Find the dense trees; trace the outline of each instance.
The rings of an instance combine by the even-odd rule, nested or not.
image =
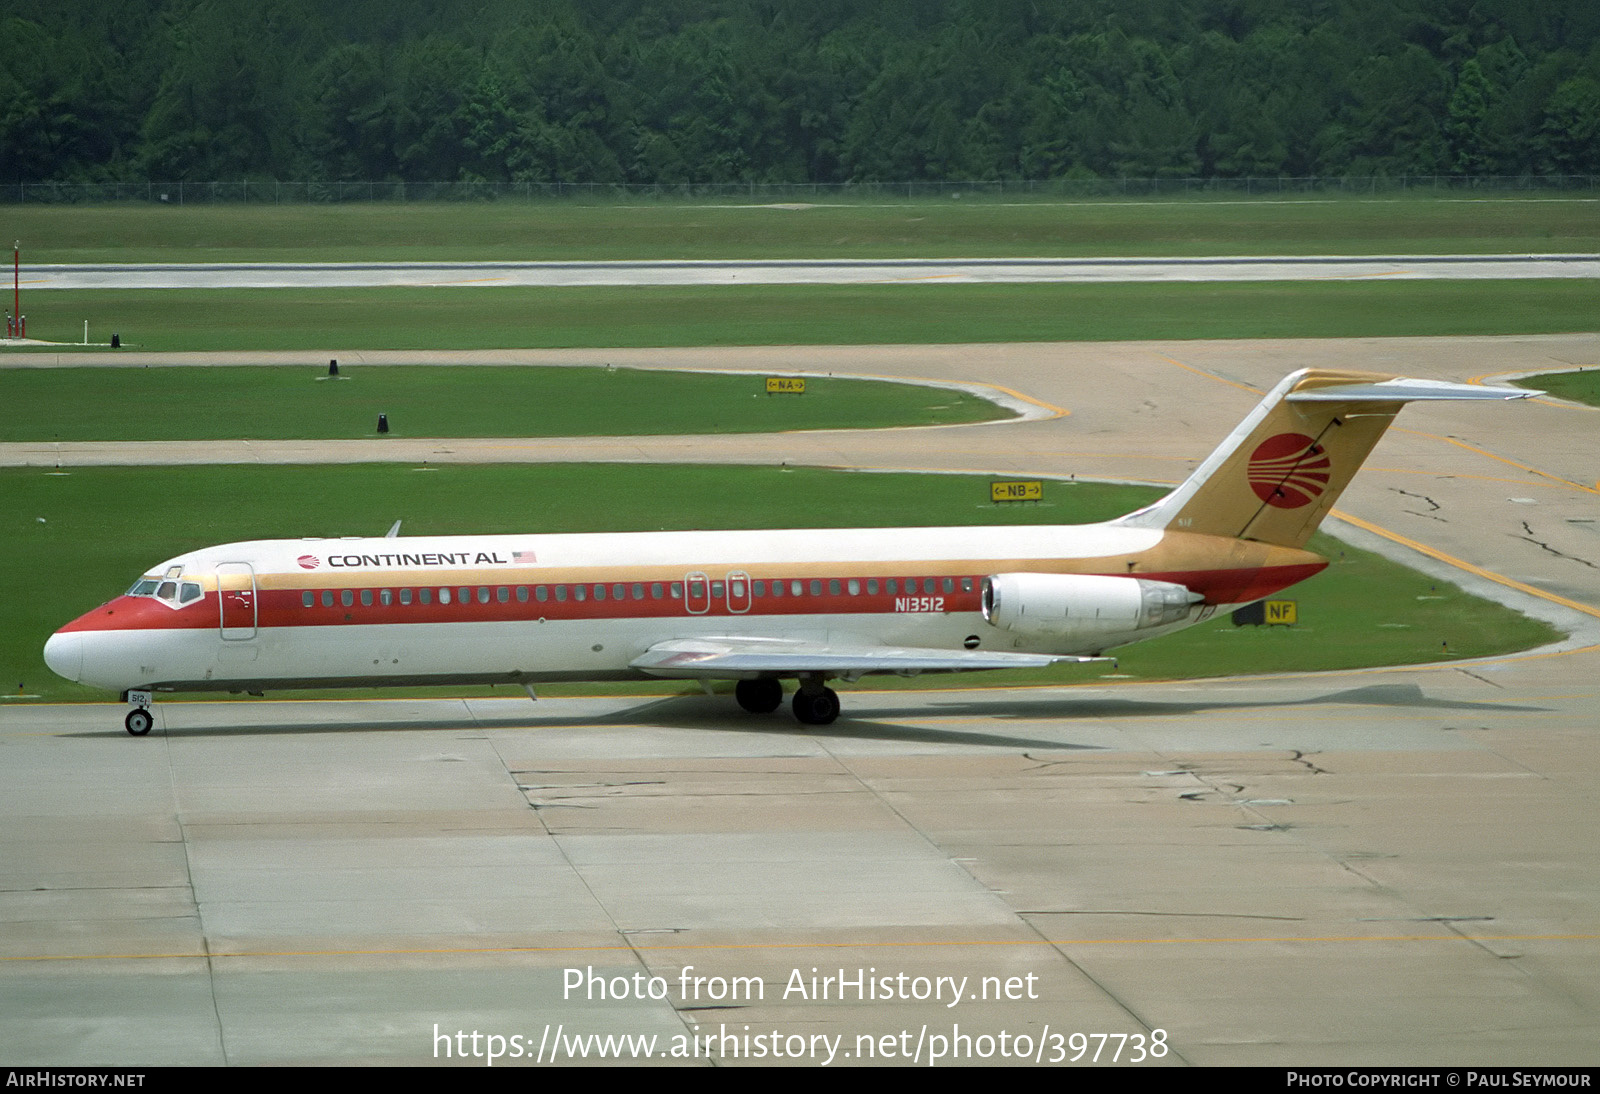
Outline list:
[[[0,181],[239,178],[699,182],[1441,173],[1600,173],[1600,7],[1591,0],[487,0],[252,0],[12,0],[0,24]]]

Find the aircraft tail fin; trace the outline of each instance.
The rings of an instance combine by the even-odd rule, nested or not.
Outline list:
[[[1121,519],[1120,524],[1195,532],[1298,548],[1303,547],[1405,403],[1413,401],[1451,399],[1520,399],[1542,394],[1536,391],[1403,378],[1360,372],[1305,369],[1285,377],[1182,485],[1157,503]]]

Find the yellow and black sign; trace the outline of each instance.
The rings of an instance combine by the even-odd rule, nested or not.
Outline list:
[[[1265,600],[1264,605],[1264,622],[1269,625],[1293,625],[1297,623],[1297,600]]]
[[[991,498],[993,502],[1042,501],[1042,481],[1001,481],[991,483]]]
[[[806,383],[805,378],[791,377],[767,377],[766,382],[766,390],[768,394],[781,393],[804,394]]]

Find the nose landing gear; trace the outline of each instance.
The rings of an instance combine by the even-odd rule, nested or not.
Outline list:
[[[130,735],[137,736],[147,735],[153,726],[153,716],[150,709],[152,697],[149,691],[128,691],[124,697],[135,706],[125,717],[125,728]]]

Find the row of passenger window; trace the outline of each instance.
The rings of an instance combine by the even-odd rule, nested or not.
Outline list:
[[[606,601],[683,599],[684,582],[535,586],[460,587],[342,590],[302,591],[302,605],[308,609],[316,605],[352,607],[358,598],[362,606],[423,605],[477,602],[481,604],[537,601]],[[740,579],[709,581],[709,596],[714,599],[776,598],[809,596],[872,595],[913,595],[924,594],[963,592],[973,592],[974,578],[931,577],[895,579],[796,579],[756,580]],[[705,579],[692,579],[687,583],[690,601],[704,601],[708,593]]]
[[[520,603],[528,603],[531,598],[541,603],[553,599],[558,602],[613,599],[660,600],[668,595],[667,583],[616,584],[535,586],[499,587],[421,588],[377,589],[322,591],[319,595],[307,590],[302,593],[302,606],[313,607],[319,600],[322,607],[333,607],[336,600],[343,607],[355,606],[357,595],[362,606],[399,604],[403,606],[461,603],[509,603],[513,598]],[[670,594],[674,599],[682,597],[682,584],[670,582]]]

